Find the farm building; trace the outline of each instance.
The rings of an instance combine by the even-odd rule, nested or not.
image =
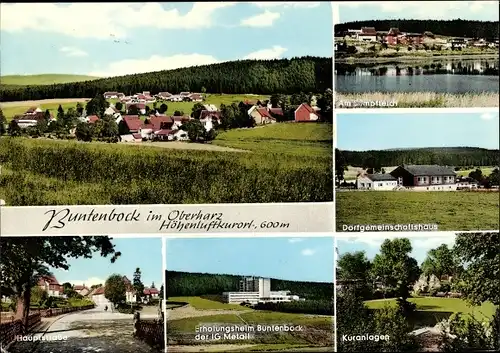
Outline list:
[[[296,109],[294,113],[296,123],[297,122],[307,122],[318,121],[320,118],[316,110],[312,108],[309,104],[303,103]]]
[[[402,165],[393,170],[390,174],[394,177],[398,179],[398,184],[417,191],[434,191],[438,190],[447,191],[453,191],[457,189],[456,178],[456,173],[452,168],[444,166],[434,165]]]
[[[254,119],[256,125],[262,125],[276,122],[276,120],[271,114],[268,110],[267,108],[254,105],[248,111],[248,115]]]
[[[368,190],[395,190],[398,186],[398,181],[395,177],[390,174],[364,174],[358,176],[356,182],[357,189]]]

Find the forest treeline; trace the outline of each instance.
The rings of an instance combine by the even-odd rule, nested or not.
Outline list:
[[[340,35],[350,29],[359,29],[362,27],[374,27],[378,31],[389,31],[389,29],[394,27],[403,32],[408,32],[419,33],[430,32],[435,35],[458,37],[484,38],[489,40],[498,39],[499,35],[499,21],[481,21],[456,19],[452,20],[422,20],[400,19],[394,19],[392,20],[374,20],[347,22],[336,25],[334,29],[336,34]]]
[[[460,167],[489,166],[499,166],[500,158],[499,150],[493,150],[481,148],[469,147],[444,147],[442,148],[429,148],[390,150],[349,151],[339,151],[340,156],[336,156],[336,160],[339,163],[356,167],[397,166],[403,164],[433,165],[432,164]]]
[[[149,91],[153,94],[167,91],[175,94],[183,91],[234,94],[291,94],[303,92],[322,92],[332,87],[332,58],[316,57],[306,57],[270,60],[250,60],[234,61],[208,65],[107,78],[89,81],[50,85],[28,86],[0,86],[0,101],[16,101],[50,99],[94,97],[107,91],[117,91],[129,95],[144,91]]]
[[[167,298],[179,296],[193,296],[220,295],[224,292],[239,291],[239,283],[243,276],[224,274],[190,273],[186,272],[170,271],[166,271],[166,292]],[[297,295],[302,298],[313,300],[330,300],[333,296],[333,283],[321,282],[312,282],[292,281],[276,279],[271,278],[271,290],[275,291],[282,290],[289,290],[293,295]]]

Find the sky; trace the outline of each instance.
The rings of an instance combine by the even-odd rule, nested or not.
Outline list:
[[[234,2],[166,3],[124,3],[2,3],[0,9],[0,38],[2,45],[0,64],[2,75],[55,73],[100,76],[113,76],[170,69],[242,59],[273,59],[307,55],[332,57],[332,26],[331,5],[327,2],[266,2],[238,3]]]
[[[428,233],[422,236],[416,236],[416,232],[408,233],[403,232],[393,233],[377,233],[377,235],[364,235],[357,237],[351,237],[343,239],[337,238],[337,245],[338,253],[337,258],[348,252],[364,251],[369,260],[373,260],[376,254],[380,253],[380,247],[385,239],[404,238],[410,239],[412,246],[411,256],[416,259],[420,266],[425,259],[429,250],[436,248],[442,244],[447,244],[450,248],[454,245],[456,234],[453,232],[437,232],[430,235]]]
[[[333,282],[333,261],[334,244],[333,239],[328,237],[314,238],[254,237],[256,238],[198,238],[168,239],[166,245],[166,258],[167,270],[176,271],[266,277],[288,280],[320,282]]]
[[[337,114],[337,145],[340,150],[353,150],[357,151],[370,150],[380,150],[396,148],[441,147],[478,147],[492,149],[499,149],[499,117],[497,112],[489,113],[412,113],[396,114],[392,113],[382,114]]]
[[[441,20],[451,20],[455,19],[489,21],[499,21],[499,16],[498,1],[387,1],[367,3],[350,1],[339,4],[338,13],[334,12],[335,23],[342,23],[354,21],[373,20],[400,19],[411,19],[426,20],[430,19]]]
[[[69,268],[67,271],[59,269],[51,270],[59,283],[69,282],[75,285],[80,285],[84,284],[88,287],[95,284],[104,284],[106,280],[110,275],[115,274],[125,275],[132,281],[134,272],[138,266],[141,270],[142,275],[141,278],[143,283],[147,288],[154,282],[157,289],[163,284],[162,277],[162,242],[161,238],[115,238],[111,240],[115,247],[115,251],[119,251],[123,254],[112,264],[109,257],[100,257],[100,253],[95,253],[91,259],[87,259],[81,258],[68,260]]]

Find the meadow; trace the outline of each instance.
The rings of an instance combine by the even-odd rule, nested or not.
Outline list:
[[[448,192],[380,191],[369,191],[363,192],[347,191],[336,193],[336,227],[338,231],[342,231],[344,225],[407,224],[437,224],[440,231],[491,230],[499,228],[498,212],[499,208],[499,192]]]
[[[446,107],[450,108],[465,107],[498,107],[500,97],[498,93],[491,92],[458,94],[429,92],[406,92],[390,93],[378,92],[356,93],[347,94],[338,92],[336,95],[336,101],[335,106],[338,108],[370,108],[370,106],[349,106],[349,102],[384,102],[389,103],[394,102],[394,105],[387,107],[400,108],[433,108]],[[385,106],[380,106],[379,109]]]
[[[193,316],[167,321],[168,344],[172,346],[179,345],[205,344],[209,345],[233,343],[236,349],[238,345],[254,345],[251,347],[246,347],[244,351],[253,351],[272,350],[294,349],[331,346],[333,342],[333,324],[332,317],[326,317],[255,310],[240,306],[213,301],[197,297],[172,297],[167,300],[178,302],[183,301],[190,304],[196,311]],[[193,341],[196,328],[200,325],[207,326],[211,324],[215,324],[228,326],[233,325],[264,325],[277,324],[294,326],[299,325],[305,326],[303,331],[297,332],[265,333],[260,332],[250,339],[234,341],[229,340],[205,341]],[[234,308],[239,306],[241,309]]]
[[[479,306],[473,306],[468,304],[465,300],[457,298],[416,297],[408,299],[417,305],[416,311],[411,320],[415,327],[427,326],[434,326],[442,320],[447,319],[454,313],[461,313],[466,314],[478,321],[490,320],[493,316],[496,309],[495,305],[490,302],[486,302]],[[374,300],[366,301],[365,304],[369,309],[381,309],[386,306],[393,307],[397,306],[396,299],[383,299],[379,300]]]
[[[2,137],[0,141],[0,164],[3,168],[0,177],[0,197],[10,205],[113,204],[133,204],[234,203],[295,202],[318,202],[333,200],[332,151],[332,142],[325,139],[331,130],[331,124],[300,124],[276,124],[284,127],[268,127],[282,131],[276,142],[268,140],[255,146],[255,140],[271,138],[266,127],[258,128],[248,136],[247,128],[223,133],[213,143],[241,149],[241,143],[249,148],[250,153],[171,149],[121,144],[87,143],[72,141]],[[301,128],[304,132],[301,140],[299,132]]]
[[[39,75],[10,75],[0,76],[0,85],[20,85],[24,86],[29,85],[50,85],[55,84],[77,82],[94,80],[99,79],[99,77],[84,75],[60,74],[41,74]]]
[[[55,117],[60,104],[64,110],[76,107],[76,104],[80,102],[84,107],[89,98],[69,99],[55,99],[32,101],[0,102],[0,105],[7,120],[11,119],[16,115],[22,114],[31,107],[39,107],[44,111],[48,109]],[[203,104],[213,104],[220,108],[220,104],[230,105],[233,103],[238,104],[242,101],[251,101],[255,102],[259,100],[269,99],[269,96],[255,95],[251,94],[241,95],[219,94],[205,94]],[[156,105],[158,109],[163,102],[168,106],[167,115],[173,115],[175,111],[181,111],[190,116],[194,102],[166,102],[158,101]],[[114,105],[119,99],[109,99],[108,101]],[[146,104],[152,109],[155,103]]]

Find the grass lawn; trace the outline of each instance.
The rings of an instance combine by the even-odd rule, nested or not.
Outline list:
[[[447,319],[452,313],[460,313],[469,314],[477,320],[482,321],[486,319],[490,320],[494,314],[495,310],[495,306],[489,302],[484,303],[480,306],[470,306],[465,300],[457,298],[416,297],[408,300],[417,305],[417,311],[412,319],[413,323],[418,327],[427,325],[432,326],[444,319]],[[369,309],[380,309],[387,305],[392,306],[396,305],[396,299],[385,299],[381,300],[373,300],[364,302]]]
[[[87,81],[92,80],[99,79],[99,77],[83,75],[59,74],[41,74],[39,75],[10,75],[0,76],[0,84],[5,85],[47,85],[65,83]]]
[[[470,172],[472,172],[476,170],[478,168],[482,171],[482,174],[487,176],[491,174],[495,168],[496,167],[490,166],[486,167],[485,165],[484,167],[480,167],[474,168],[476,169],[462,170],[456,171],[457,175],[464,176],[468,176]]]
[[[189,304],[196,309],[201,310],[228,310],[245,311],[252,310],[246,307],[234,304],[228,304],[199,297],[170,297],[167,301],[176,302],[184,302]]]
[[[484,230],[491,230],[499,228],[498,212],[499,208],[499,194],[495,192],[447,192],[381,191],[375,191],[359,192],[353,191],[351,192],[336,192],[336,202],[337,230],[342,231],[342,225],[407,224],[438,224],[438,230],[443,231]]]
[[[205,324],[239,324],[243,325],[244,323],[237,315],[229,314],[223,314],[219,315],[202,316],[187,318],[176,320],[168,320],[167,325],[169,331],[178,332],[185,332],[194,333],[197,326]]]

